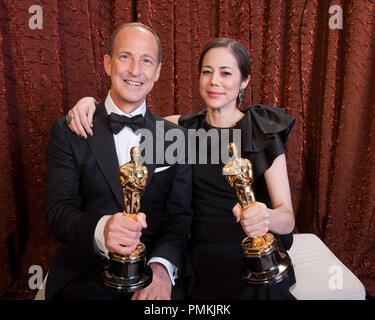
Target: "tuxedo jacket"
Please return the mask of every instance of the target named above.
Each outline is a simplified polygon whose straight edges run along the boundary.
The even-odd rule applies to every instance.
[[[86,139],[82,139],[70,130],[63,118],[57,119],[52,128],[50,140],[47,151],[47,177],[46,222],[49,230],[59,242],[59,247],[52,260],[46,284],[46,300],[50,298],[78,275],[101,262],[104,268],[103,258],[94,251],[94,234],[97,223],[104,216],[123,211],[123,191],[120,185],[118,161],[113,136],[103,101],[97,107],[94,117],[94,134]],[[148,257],[161,257],[169,261],[181,271],[186,250],[186,244],[190,228],[192,214],[191,207],[192,179],[191,165],[185,164],[156,163],[156,136],[163,138],[165,131],[178,128],[183,131],[185,141],[163,142],[165,151],[171,143],[178,143],[179,152],[187,151],[187,133],[184,129],[152,113],[146,109],[144,126],[153,136],[153,151],[154,161],[150,164],[145,163],[148,169],[147,185],[141,194],[141,211],[146,214],[147,228],[142,231],[141,241],[145,244]],[[156,121],[163,121],[164,132],[160,132],[161,125],[156,126]],[[160,171],[154,169],[170,167]]]

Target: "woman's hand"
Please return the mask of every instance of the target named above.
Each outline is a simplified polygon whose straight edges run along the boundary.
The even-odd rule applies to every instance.
[[[261,236],[265,234],[265,233],[269,231],[270,219],[270,211],[265,204],[260,202],[256,202],[253,206],[245,210],[242,210],[242,207],[237,203],[235,207],[232,210],[233,214],[237,217],[237,222],[240,221],[243,229],[247,236],[253,238],[257,236]]]
[[[92,121],[93,119],[93,115],[96,109],[95,103],[98,102],[92,97],[84,97],[78,101],[74,107],[68,111],[68,116],[72,119],[69,123],[69,128],[78,135],[87,138],[87,134],[93,135],[92,127],[93,127]]]

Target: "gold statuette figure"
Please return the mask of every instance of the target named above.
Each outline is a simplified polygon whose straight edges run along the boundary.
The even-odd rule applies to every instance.
[[[131,160],[120,167],[119,171],[120,183],[123,189],[124,193],[124,210],[123,212],[126,217],[137,221],[139,211],[140,211],[141,202],[140,201],[142,191],[146,186],[147,179],[148,175],[148,171],[147,167],[139,163],[140,151],[138,147],[132,147],[130,152]],[[134,251],[130,255],[130,257],[136,256],[141,253],[145,249],[143,243],[139,243]]]
[[[235,188],[238,200],[243,211],[256,204],[254,192],[252,188],[253,178],[253,172],[252,165],[250,160],[239,157],[235,143],[230,143],[228,147],[231,158],[223,169],[223,175],[225,175],[228,182],[233,188]],[[273,235],[269,233],[264,234],[266,235],[254,237],[252,240],[248,237],[242,242],[245,247],[244,250],[259,249],[267,247],[273,240]]]
[[[152,280],[152,271],[150,267],[146,265],[146,246],[140,241],[134,251],[130,254],[124,255],[112,252],[109,253],[109,262],[104,275],[104,284],[121,292],[134,292],[147,286]],[[123,201],[124,207],[123,213],[125,217],[132,219],[137,221],[141,205],[141,192],[145,189],[148,175],[148,171],[147,167],[139,163],[140,151],[138,147],[133,147],[130,152],[131,160],[119,168],[119,173],[120,183],[124,193]]]
[[[138,214],[140,210],[140,203],[141,191],[146,187],[146,183],[148,175],[148,171],[147,167],[139,163],[140,152],[138,147],[133,147],[131,150],[131,161],[127,163],[120,167],[119,171],[120,181],[121,186],[124,191],[124,215],[129,218],[136,220]]]

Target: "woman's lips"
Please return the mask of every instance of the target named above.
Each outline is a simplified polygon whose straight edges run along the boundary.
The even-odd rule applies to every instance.
[[[223,93],[217,92],[207,92],[207,94],[211,97],[215,98],[219,97],[223,95]]]

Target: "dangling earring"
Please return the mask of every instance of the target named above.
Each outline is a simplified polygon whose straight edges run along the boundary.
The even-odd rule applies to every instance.
[[[245,89],[241,88],[239,91],[238,98],[238,108],[241,109],[242,109],[242,102],[245,95]]]

